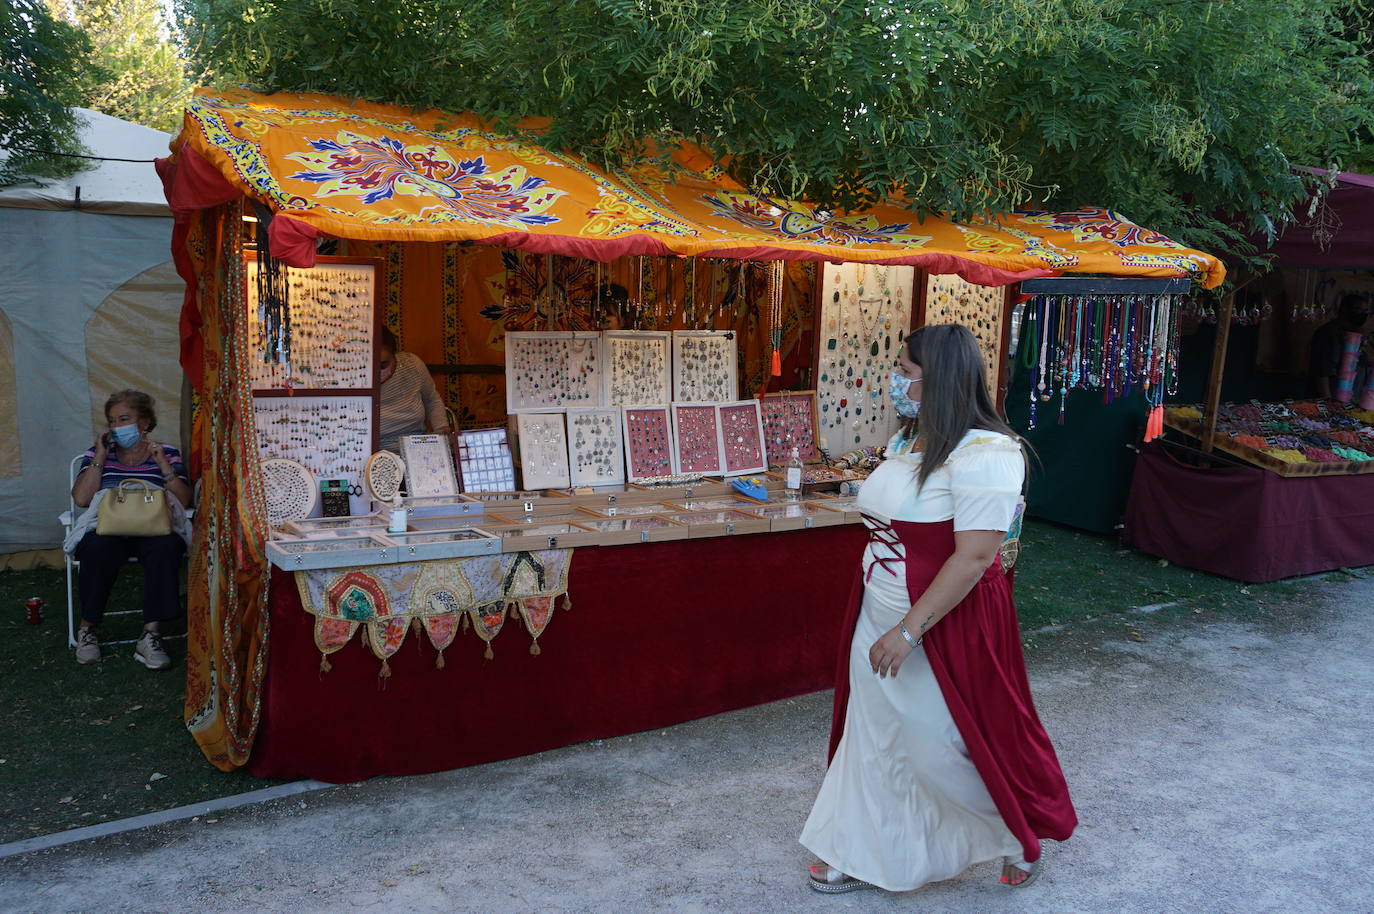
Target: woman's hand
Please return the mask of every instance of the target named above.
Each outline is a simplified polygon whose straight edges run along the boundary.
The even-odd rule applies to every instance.
[[[914,650],[902,636],[898,628],[893,627],[876,641],[870,649],[869,655],[872,671],[881,678],[891,675],[895,676],[902,664]]]
[[[100,432],[93,447],[94,457],[93,455],[92,465],[103,468],[104,462],[109,453],[108,432]]]
[[[150,452],[145,459],[151,458],[158,468],[164,475],[175,472],[167,456],[163,447],[160,443],[145,439],[145,443]]]

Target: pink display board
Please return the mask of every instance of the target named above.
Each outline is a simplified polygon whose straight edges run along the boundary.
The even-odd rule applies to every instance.
[[[725,475],[733,475],[762,471],[767,468],[759,404],[757,399],[719,405],[719,411]]]
[[[720,474],[722,468],[721,444],[717,413],[717,407],[713,404],[673,405],[675,441],[678,458],[678,473]]]
[[[630,480],[673,474],[673,453],[668,406],[646,406],[642,407],[625,407],[623,411],[623,423],[628,476]]]
[[[783,463],[790,459],[792,447],[797,447],[801,460],[808,462],[818,459],[819,455],[816,446],[816,404],[814,391],[797,392],[766,395],[761,402],[762,420],[767,459],[770,464]]]

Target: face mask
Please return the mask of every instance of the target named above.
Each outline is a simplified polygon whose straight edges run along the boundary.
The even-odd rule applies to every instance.
[[[115,441],[118,446],[124,448],[130,448],[137,444],[142,435],[136,423],[127,425],[118,426],[111,429]]]
[[[907,378],[895,370],[891,372],[889,392],[891,401],[899,416],[907,418],[917,418],[920,408],[920,401],[910,399],[907,394],[908,390],[915,379]]]

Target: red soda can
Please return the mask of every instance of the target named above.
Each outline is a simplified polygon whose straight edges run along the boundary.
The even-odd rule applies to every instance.
[[[40,597],[31,597],[26,601],[27,611],[27,620],[28,624],[34,625],[42,623],[44,619],[43,607],[44,603]]]

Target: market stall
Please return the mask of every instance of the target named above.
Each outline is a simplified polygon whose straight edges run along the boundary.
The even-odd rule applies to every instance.
[[[1344,326],[1340,303],[1349,296],[1374,292],[1374,177],[1340,173],[1306,225],[1290,228],[1272,248],[1277,267],[1266,275],[1243,279],[1237,292],[1193,317],[1215,327],[1210,377],[1201,404],[1174,406],[1165,413],[1171,440],[1145,446],[1137,462],[1126,507],[1124,538],[1137,548],[1187,566],[1253,583],[1374,563],[1374,433],[1374,384],[1357,381],[1367,327]],[[1313,360],[1329,361],[1328,399],[1311,398],[1323,368]],[[1232,334],[1250,331],[1238,353]],[[1262,376],[1263,384],[1245,375],[1245,368]],[[1249,401],[1222,403],[1224,395]]]
[[[727,710],[825,686],[834,652],[838,618],[864,536],[852,498],[837,490],[850,474],[820,460],[885,441],[893,426],[885,376],[906,333],[917,324],[959,320],[976,328],[996,383],[1007,334],[1005,285],[1069,270],[1221,281],[1216,260],[1167,241],[1087,237],[1029,213],[963,226],[890,208],[832,216],[801,204],[757,196],[730,181],[699,149],[683,146],[668,166],[608,172],[537,145],[537,133],[495,136],[473,118],[304,96],[200,91],[162,175],[178,222],[174,250],[187,285],[182,360],[200,395],[192,461],[204,481],[190,577],[187,725],[213,763],[273,776],[354,777],[445,768]],[[437,435],[405,437],[399,455],[377,450],[377,333],[387,325],[432,368],[461,427],[451,451]],[[794,448],[805,492],[781,499]],[[744,493],[727,482],[755,480]]]

